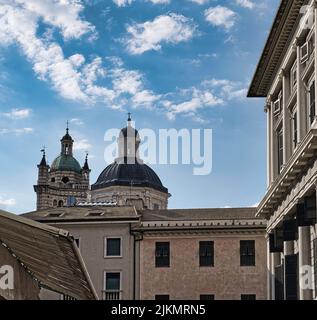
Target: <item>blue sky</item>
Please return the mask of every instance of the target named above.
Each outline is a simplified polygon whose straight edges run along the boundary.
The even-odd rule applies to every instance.
[[[37,178],[37,166],[41,157],[40,149],[46,144],[49,164],[59,154],[59,140],[64,133],[66,121],[70,120],[71,134],[77,143],[75,155],[82,164],[85,150],[89,150],[93,184],[105,165],[103,155],[106,144],[103,139],[106,129],[124,127],[127,112],[131,111],[138,128],[152,128],[157,131],[162,128],[213,128],[213,172],[206,176],[193,176],[191,165],[159,165],[153,166],[172,195],[170,202],[170,208],[245,206],[251,206],[259,202],[266,189],[266,121],[263,109],[264,101],[260,99],[246,99],[246,92],[272,22],[279,1],[261,0],[75,0],[0,0],[0,207],[18,213],[34,210],[36,201],[33,186]]]

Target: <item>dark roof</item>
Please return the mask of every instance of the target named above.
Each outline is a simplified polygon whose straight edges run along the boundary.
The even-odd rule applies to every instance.
[[[83,170],[88,171],[90,170],[88,162],[88,157],[86,157],[85,162],[83,168]]]
[[[162,192],[168,193],[168,189],[164,187],[160,179],[156,173],[147,164],[140,163],[136,160],[134,164],[124,163],[119,163],[115,162],[106,167],[103,171],[98,178],[96,183],[91,186],[92,190],[113,186],[126,186],[143,187],[147,187],[155,189]]]
[[[39,165],[41,167],[46,167],[47,166],[46,157],[45,159],[45,155],[44,153],[41,161]]]
[[[248,97],[266,97],[271,83],[275,76],[286,51],[290,40],[293,36],[301,16],[300,11],[301,7],[309,1],[305,0],[281,0],[279,8],[276,15],[263,51],[255,72],[248,93]]]
[[[110,220],[108,221],[117,220],[138,220],[139,216],[134,207],[128,206],[97,206],[80,206],[70,207],[52,208],[35,211],[23,214],[22,216],[37,221],[49,223],[52,222],[75,221],[99,221]]]
[[[61,141],[73,141],[73,140],[69,133],[69,129],[67,127],[66,132],[66,134],[62,137]]]
[[[139,212],[142,216],[142,221],[164,221],[168,220],[172,221],[197,220],[202,220],[225,219],[250,219],[263,220],[255,217],[256,212],[256,208],[247,207],[245,208],[214,208],[192,209],[177,209],[155,210],[140,210]]]

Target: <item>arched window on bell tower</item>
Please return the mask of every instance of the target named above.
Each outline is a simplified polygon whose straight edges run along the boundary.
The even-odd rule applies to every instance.
[[[68,155],[72,156],[73,154],[73,142],[74,142],[72,138],[69,133],[69,129],[67,124],[66,133],[61,140],[61,154],[64,155]]]

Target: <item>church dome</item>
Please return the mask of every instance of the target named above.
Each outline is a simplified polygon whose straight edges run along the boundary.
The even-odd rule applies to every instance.
[[[120,163],[114,162],[105,168],[98,178],[96,183],[92,185],[92,190],[113,186],[124,186],[143,187],[147,187],[152,188],[165,193],[168,193],[168,189],[164,187],[160,179],[156,173],[150,167],[145,164],[137,162],[133,164],[125,163]]]
[[[58,156],[53,162],[51,166],[51,171],[71,171],[79,173],[81,172],[81,167],[77,160],[71,155],[67,155],[63,154],[59,156]]]

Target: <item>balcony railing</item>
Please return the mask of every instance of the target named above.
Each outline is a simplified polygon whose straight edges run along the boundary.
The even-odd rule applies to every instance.
[[[102,299],[105,300],[121,300],[122,292],[121,290],[104,290],[106,291],[102,291]]]

